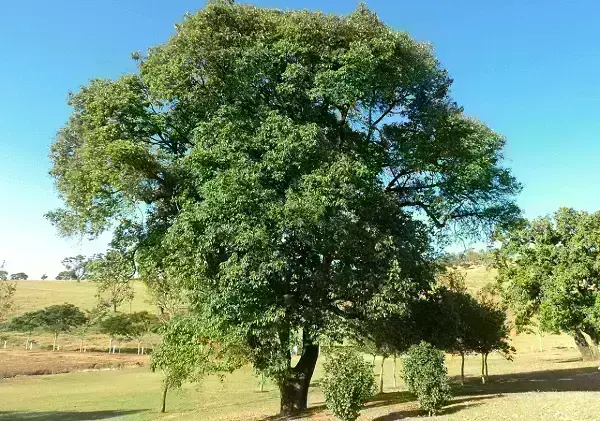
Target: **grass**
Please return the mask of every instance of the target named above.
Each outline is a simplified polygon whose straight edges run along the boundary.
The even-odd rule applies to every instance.
[[[15,305],[12,316],[35,310],[51,305],[57,304],[70,303],[82,309],[91,309],[97,305],[96,295],[96,286],[94,283],[85,281],[80,282],[72,281],[17,281],[17,287],[15,295]],[[143,310],[155,311],[155,307],[149,302],[149,297],[145,285],[140,282],[134,282],[134,287],[135,295],[131,305],[131,310],[135,312]],[[129,303],[125,303],[120,309],[124,311],[129,311]]]
[[[0,420],[71,420],[104,419],[116,417],[120,420],[193,420],[197,419],[274,421],[278,408],[279,393],[272,384],[268,384],[264,392],[258,392],[258,380],[253,376],[250,368],[246,367],[224,378],[210,377],[198,385],[187,385],[180,391],[170,392],[167,403],[168,413],[163,415],[158,412],[162,376],[145,368],[12,378],[0,382]],[[509,362],[498,356],[490,356],[490,383],[484,386],[479,383],[479,358],[467,357],[466,372],[469,377],[466,387],[462,388],[457,384],[459,358],[448,357],[449,374],[453,377],[454,399],[442,414],[435,419],[457,421],[490,419],[567,420],[600,419],[595,413],[600,400],[600,373],[594,364],[580,362],[575,348],[565,346],[568,338],[560,336],[547,338],[547,350],[541,353],[529,351],[529,342],[538,340],[534,337],[524,336],[515,341],[519,351],[514,362]],[[423,415],[413,398],[404,391],[400,380],[397,389],[393,388],[392,371],[392,359],[385,362],[384,394],[375,397],[363,412],[361,420],[389,421],[401,419],[412,419]],[[318,387],[321,371],[319,362],[309,397],[311,410],[306,419],[334,421],[324,408],[323,396]]]
[[[235,420],[276,421],[280,394],[274,385],[268,383],[264,392],[259,392],[258,380],[248,366],[223,378],[209,377],[200,382],[169,393],[166,414],[159,414],[162,375],[144,367],[119,370],[100,370],[38,376],[14,377],[0,381],[0,420],[66,420],[115,419],[132,421],[167,420]],[[512,363],[495,354],[489,358],[490,382],[482,386],[478,378],[480,359],[474,355],[466,359],[467,384],[462,388],[458,383],[460,359],[449,355],[446,360],[453,383],[454,397],[443,413],[433,419],[456,421],[479,420],[600,420],[596,409],[600,403],[600,372],[594,364],[581,362],[571,338],[564,335],[552,335],[541,338],[531,335],[521,335],[511,338],[518,351]],[[148,363],[148,357],[124,355],[37,352],[16,350],[0,351],[0,372],[38,370],[46,372],[115,367]],[[54,304],[70,302],[82,308],[89,308],[95,304],[94,284],[56,281],[23,281],[18,284],[17,300],[19,313]],[[394,389],[392,378],[392,359],[385,360],[384,394],[374,397],[359,418],[364,421],[392,421],[402,419],[419,419],[423,415],[413,397],[403,390],[402,381]],[[319,387],[322,359],[319,360],[309,396],[310,410],[303,419],[330,421],[335,419],[324,409],[324,399]],[[480,267],[467,270],[466,286],[473,293],[494,279],[495,273]],[[150,309],[143,286],[139,283],[132,310]],[[78,347],[78,339],[63,334],[61,341],[65,349]],[[89,340],[105,346],[106,338],[96,334]],[[35,338],[41,343],[52,340],[41,335]],[[23,337],[15,337],[20,344]],[[380,359],[375,365],[378,372]]]

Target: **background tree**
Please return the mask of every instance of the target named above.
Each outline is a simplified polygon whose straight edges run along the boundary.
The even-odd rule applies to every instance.
[[[5,276],[4,279],[0,279],[0,322],[4,322],[12,312],[14,305],[14,295],[16,291],[16,283],[8,281]]]
[[[47,274],[43,274],[40,279],[42,280],[46,280],[48,278]]]
[[[131,320],[127,314],[112,314],[111,316],[107,317],[99,322],[99,328],[100,332],[109,335],[109,346],[108,353],[115,353],[113,342],[116,339],[125,339],[130,338],[133,334],[133,325]]]
[[[132,277],[135,273],[135,268],[132,261],[129,256],[116,250],[110,250],[106,254],[98,257],[88,264],[89,269],[92,271],[91,280],[97,284],[97,297],[100,303],[109,306],[115,313],[120,305],[124,302],[133,300],[134,295],[134,291],[132,283]]]
[[[497,237],[502,243],[502,247],[497,253],[496,259],[499,272],[499,280],[505,301],[515,310],[517,328],[523,330],[534,321],[539,324],[539,330],[556,333],[563,332],[571,334],[583,358],[588,359],[595,357],[597,345],[600,338],[598,326],[591,315],[597,299],[600,285],[600,257],[596,250],[600,249],[600,213],[579,212],[569,208],[561,208],[551,217],[545,217],[523,223],[509,230],[499,232]]]
[[[18,272],[18,273],[11,274],[10,277],[11,280],[26,280],[28,279],[28,275],[26,273],[22,272]]]
[[[80,345],[79,352],[87,352],[87,345],[86,341],[87,337],[91,330],[98,326],[101,321],[106,317],[106,308],[101,306],[97,306],[91,310],[84,311],[86,319],[84,323],[72,329],[73,334],[80,338]]]
[[[8,272],[5,270],[0,268],[0,281],[3,281],[8,280]]]
[[[141,342],[144,336],[150,333],[154,330],[159,326],[159,322],[157,317],[151,314],[146,311],[141,311],[139,312],[131,313],[127,315],[131,322],[131,326],[130,333],[131,337],[137,341],[137,353],[140,354],[141,352]]]
[[[461,232],[475,233],[484,227],[511,220],[518,212],[513,196],[520,188],[502,162],[504,138],[465,114],[449,95],[451,80],[428,46],[386,26],[363,5],[346,17],[302,11],[281,11],[214,1],[179,25],[176,36],[139,59],[139,72],[112,81],[95,79],[68,99],[74,111],[52,147],[53,175],[66,207],[48,215],[63,234],[81,233],[94,236],[112,226],[119,243],[126,237],[137,260],[150,259],[159,267],[179,274],[175,282],[190,298],[190,307],[231,337],[244,338],[254,367],[274,378],[280,390],[282,414],[306,409],[308,390],[319,352],[319,342],[335,326],[358,315],[387,282],[393,261],[397,261],[407,282],[419,283],[433,276],[431,238],[449,224]],[[294,367],[291,360],[291,332],[302,331],[302,355]]]
[[[87,278],[88,274],[88,264],[90,261],[87,257],[82,255],[78,255],[73,257],[67,257],[61,262],[65,268],[65,270],[59,273],[56,278],[58,280],[77,280],[78,282]]]
[[[86,315],[77,307],[72,304],[66,303],[65,304],[49,306],[37,312],[38,313],[37,317],[38,326],[53,333],[53,351],[58,349],[57,347],[59,334],[68,332],[77,327],[86,323],[87,319]]]
[[[8,325],[9,330],[14,331],[21,332],[26,334],[26,338],[25,349],[30,349],[30,338],[34,330],[35,330],[41,327],[41,323],[40,318],[41,310],[24,313],[25,314],[15,317],[11,319]]]

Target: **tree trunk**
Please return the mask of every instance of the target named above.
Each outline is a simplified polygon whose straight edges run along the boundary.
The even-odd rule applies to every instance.
[[[543,348],[542,333],[540,332],[538,332],[538,344],[539,352],[543,352]]]
[[[25,349],[28,350],[29,348],[30,337],[29,334],[26,338],[26,342]]]
[[[460,353],[461,357],[461,385],[464,386],[464,375],[465,357],[464,352],[462,352]]]
[[[6,349],[7,347],[7,342],[5,339],[4,342],[3,348]]]
[[[53,346],[53,351],[55,351],[56,350],[57,342],[58,333],[54,333]]]
[[[117,303],[115,302],[113,302],[113,312],[116,313],[117,311]]]
[[[378,392],[379,394],[383,393],[383,382],[384,366],[385,356],[382,356],[380,367],[379,384],[378,388]]]
[[[81,353],[83,352],[83,348],[84,340],[82,337],[80,340],[80,348],[79,352]]]
[[[489,376],[488,371],[488,353],[486,353],[484,358],[485,364],[485,376],[487,380]]]
[[[393,386],[395,390],[397,387],[397,357],[395,353],[393,356]]]
[[[142,342],[138,341],[137,346],[137,355],[140,355],[141,343]]]
[[[165,384],[163,389],[162,400],[161,413],[165,413],[166,411],[166,399],[168,390],[168,386],[169,385]]]
[[[315,368],[319,353],[319,345],[312,342],[308,337],[305,330],[303,333],[303,343],[301,357],[295,367],[290,369],[290,373],[287,378],[281,381],[279,385],[280,393],[280,414],[285,416],[298,413],[307,409],[307,400],[310,383]]]
[[[375,366],[376,356],[374,353],[373,358],[372,365]]]
[[[589,361],[594,359],[594,353],[582,332],[580,330],[576,330],[573,334],[573,338],[583,360],[585,361]]]
[[[113,346],[112,343],[113,341],[111,337],[109,340],[109,348],[108,352],[111,353],[112,351]]]
[[[486,383],[485,372],[484,353],[481,353],[481,376],[482,384],[484,384]]]

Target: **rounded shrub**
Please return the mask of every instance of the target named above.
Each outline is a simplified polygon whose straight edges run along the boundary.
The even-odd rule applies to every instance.
[[[325,396],[327,408],[339,419],[343,421],[352,421],[356,420],[363,405],[375,392],[375,382],[372,365],[364,360],[362,356],[350,349],[345,349],[330,355],[324,364],[324,376],[322,382],[322,389]]]
[[[447,370],[444,363],[444,354],[430,344],[422,341],[420,344],[411,346],[404,360],[404,381],[409,391],[413,393],[417,396],[421,408],[429,412],[430,415],[435,414],[451,397],[450,389],[447,377]]]

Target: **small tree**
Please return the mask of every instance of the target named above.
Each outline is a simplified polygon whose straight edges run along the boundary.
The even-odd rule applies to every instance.
[[[118,307],[124,302],[133,300],[134,292],[131,278],[135,273],[135,268],[133,262],[127,255],[116,250],[109,250],[106,255],[97,256],[96,259],[89,263],[88,268],[91,272],[91,280],[97,283],[97,297],[100,303],[110,306],[116,314]]]
[[[353,421],[357,419],[363,405],[376,391],[372,365],[365,361],[362,356],[349,348],[329,355],[324,364],[325,373],[322,382],[322,386],[328,409],[339,419],[343,421]]]
[[[46,280],[48,278],[47,274],[43,274],[41,277],[41,280]]]
[[[11,274],[10,277],[11,280],[26,280],[28,279],[28,275],[26,273],[22,272],[18,272],[18,273]]]
[[[487,362],[488,356],[491,352],[496,351],[509,360],[512,360],[512,355],[516,349],[510,345],[508,341],[510,331],[505,310],[500,307],[493,302],[480,299],[478,314],[473,317],[472,321],[475,338],[476,338],[473,350],[481,354],[481,376],[482,382],[484,385],[488,377],[488,366]]]
[[[3,281],[8,280],[8,273],[7,271],[3,269],[0,269],[0,281]],[[0,267],[1,268],[1,265]]]
[[[14,305],[14,295],[16,291],[16,283],[10,282],[3,278],[0,282],[0,322],[5,321],[12,310]]]
[[[30,339],[32,332],[41,326],[41,322],[40,318],[41,310],[37,310],[39,311],[34,311],[25,313],[10,320],[8,327],[9,330],[25,333],[26,337],[25,349],[29,349],[30,345]]]
[[[97,307],[90,310],[85,310],[86,319],[85,323],[82,324],[73,329],[73,333],[80,339],[80,343],[79,352],[87,352],[87,347],[86,340],[87,336],[92,328],[100,323],[102,319],[106,316],[106,309],[103,307]]]
[[[431,415],[435,414],[451,397],[450,388],[448,384],[447,374],[447,370],[444,363],[444,356],[442,352],[426,342],[423,342],[410,348],[404,361],[404,377],[405,383],[409,391],[415,394],[418,398],[420,406]]]
[[[113,344],[113,340],[120,338],[128,338],[132,336],[133,326],[131,319],[127,314],[113,314],[100,322],[99,327],[101,332],[109,336],[109,353],[114,353]]]
[[[181,387],[184,382],[198,382],[207,374],[230,372],[244,364],[246,351],[239,342],[231,342],[231,338],[225,338],[221,343],[206,339],[206,331],[207,324],[191,316],[179,316],[172,319],[163,329],[163,340],[159,347],[153,351],[151,367],[153,371],[159,369],[165,373],[161,406],[161,412],[166,412],[166,399],[168,390]]]
[[[54,337],[53,342],[53,351],[57,349],[58,337],[60,333],[68,332],[72,329],[82,325],[86,323],[87,319],[86,315],[77,307],[72,304],[66,303],[59,305],[53,305],[40,310],[38,318],[40,327],[41,327],[53,333]]]
[[[132,313],[127,315],[130,319],[131,323],[130,333],[132,338],[136,339],[137,343],[137,353],[140,354],[141,352],[141,342],[143,337],[149,333],[155,328],[157,327],[159,322],[157,317],[151,314],[146,311]]]

